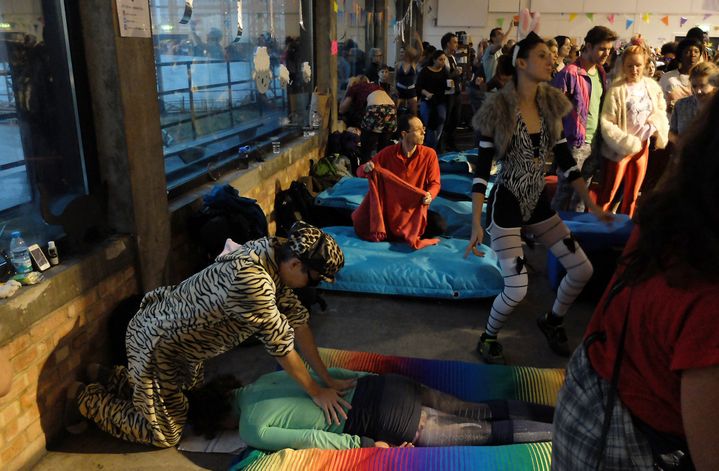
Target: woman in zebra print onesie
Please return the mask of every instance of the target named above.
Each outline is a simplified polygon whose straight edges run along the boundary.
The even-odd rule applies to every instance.
[[[76,398],[80,413],[114,436],[129,441],[163,447],[175,446],[179,441],[187,418],[188,403],[184,392],[203,384],[203,362],[235,347],[252,335],[257,335],[267,350],[323,411],[327,421],[337,423],[346,418],[345,410],[350,405],[340,395],[355,383],[332,378],[319,356],[308,322],[309,313],[292,292],[292,288],[304,287],[331,280],[344,263],[343,253],[332,237],[306,223],[298,222],[292,228],[287,240],[269,237],[246,243],[238,249],[218,257],[215,263],[176,286],[158,288],[146,294],[138,311],[129,324],[126,335],[128,367],[116,367],[103,384],[77,385]],[[310,376],[295,348],[295,343],[325,385],[321,386]]]
[[[547,84],[552,72],[552,59],[549,49],[538,35],[532,33],[513,47],[512,64],[514,71],[513,80],[499,92],[488,98],[473,119],[473,124],[479,135],[479,161],[473,182],[473,219],[471,240],[464,257],[471,252],[481,255],[476,246],[482,242],[484,235],[480,219],[492,162],[495,155],[501,164],[497,180],[488,200],[487,226],[505,283],[503,291],[493,303],[485,331],[481,336],[477,349],[487,363],[504,363],[504,356],[497,335],[509,315],[527,294],[528,277],[521,242],[521,229],[532,234],[556,256],[567,270],[567,274],[560,284],[556,300],[550,312],[541,315],[537,321],[552,350],[563,356],[569,356],[566,334],[563,327],[563,317],[592,274],[592,266],[581,248],[572,237],[567,227],[550,207],[544,183],[546,157],[553,153],[559,167],[592,212],[604,220],[611,220],[611,216],[603,211],[590,199],[584,182],[562,134],[561,118],[571,110],[571,103],[561,92]]]

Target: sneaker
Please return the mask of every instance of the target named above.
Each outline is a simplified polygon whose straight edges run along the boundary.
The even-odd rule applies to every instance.
[[[79,395],[85,388],[85,384],[80,382],[74,382],[67,390],[63,421],[65,429],[70,433],[75,435],[83,433],[87,427],[87,422],[80,412],[78,406],[77,400]]]
[[[543,314],[537,318],[537,324],[540,329],[547,339],[550,349],[557,354],[564,357],[569,357],[571,353],[568,344],[566,332],[562,324],[556,325],[551,325],[547,320],[547,314]]]
[[[489,364],[505,364],[506,362],[503,353],[503,348],[496,338],[489,338],[483,332],[477,345],[477,351],[485,362]]]
[[[94,383],[98,383],[106,386],[109,381],[113,371],[109,368],[102,365],[98,363],[90,363],[85,370],[87,382],[91,384]]]

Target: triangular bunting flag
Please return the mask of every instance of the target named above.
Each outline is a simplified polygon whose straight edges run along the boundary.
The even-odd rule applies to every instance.
[[[615,14],[609,14],[611,15],[607,15],[607,19],[611,25],[614,25],[615,21]]]
[[[625,29],[628,29],[633,25],[634,21],[633,19],[626,19],[626,24]]]
[[[574,21],[577,15],[576,13],[570,13],[569,16],[569,21],[572,22]]]
[[[680,16],[680,20],[679,24],[681,28],[682,27],[687,23],[688,19],[687,17],[682,16],[681,18]]]
[[[503,28],[504,23],[505,19],[506,18],[497,18],[496,22],[498,26],[498,27]]]
[[[713,15],[709,13],[705,14],[704,13],[703,20],[704,21],[705,21]]]
[[[649,13],[645,13],[642,15],[642,19],[645,23],[649,23],[650,21],[650,15]]]
[[[594,13],[586,13],[586,17],[591,21],[595,20],[594,19]]]
[[[669,26],[669,17],[667,16],[665,16],[661,18],[661,22],[665,24],[665,26]]]
[[[513,18],[513,23],[516,25],[518,25],[519,21],[519,15],[514,15]]]

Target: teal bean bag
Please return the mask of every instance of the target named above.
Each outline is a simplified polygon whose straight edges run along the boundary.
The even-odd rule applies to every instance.
[[[498,268],[496,254],[487,246],[481,248],[485,253],[485,257],[469,256],[465,260],[463,256],[468,240],[441,238],[439,244],[416,250],[401,242],[370,242],[362,240],[356,235],[353,228],[335,226],[322,229],[332,235],[344,252],[345,264],[337,275],[334,283],[322,283],[321,288],[328,290],[449,299],[459,299],[493,297],[503,290],[503,279]]]

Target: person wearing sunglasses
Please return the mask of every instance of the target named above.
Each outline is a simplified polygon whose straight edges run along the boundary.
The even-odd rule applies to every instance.
[[[188,403],[185,393],[203,383],[203,361],[229,351],[253,335],[263,343],[265,348],[320,409],[327,422],[337,424],[346,419],[350,404],[341,396],[356,383],[351,379],[336,379],[330,375],[320,357],[308,323],[309,312],[300,302],[292,290],[331,281],[344,264],[344,255],[333,237],[300,220],[291,227],[287,239],[268,237],[249,242],[217,257],[213,264],[177,285],[158,288],[145,295],[138,311],[128,325],[126,335],[127,367],[119,366],[111,369],[95,364],[87,371],[90,384],[76,383],[68,390],[65,417],[66,428],[72,432],[82,432],[87,418],[115,437],[138,443],[170,448],[178,443],[187,419]],[[299,348],[305,360],[317,375],[319,382],[311,377],[295,347]]]

